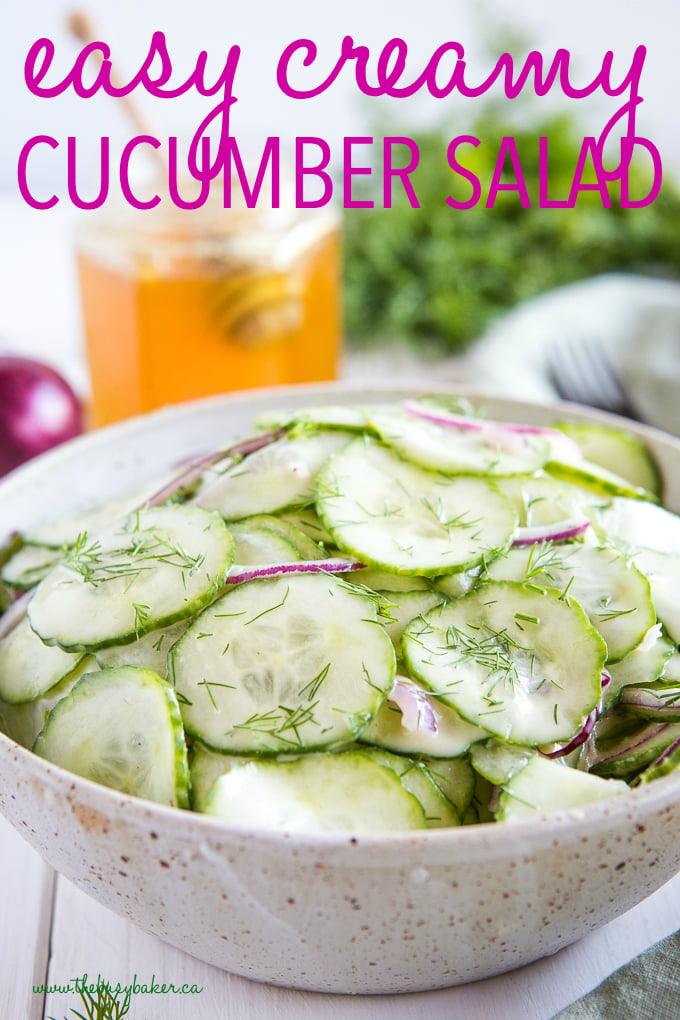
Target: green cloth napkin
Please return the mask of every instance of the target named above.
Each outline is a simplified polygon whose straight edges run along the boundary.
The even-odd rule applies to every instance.
[[[680,930],[674,934],[661,941],[618,970],[593,991],[558,1013],[552,1020],[680,1020]]]

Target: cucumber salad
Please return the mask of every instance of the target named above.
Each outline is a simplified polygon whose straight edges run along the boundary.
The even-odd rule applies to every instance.
[[[660,477],[650,456],[635,435],[611,425],[558,422],[549,427],[490,421],[465,399],[437,395],[376,406],[322,406],[268,415],[253,424],[253,432],[116,501],[9,536],[0,557],[0,727],[8,736],[61,767],[127,794],[212,815],[237,825],[320,832],[375,833],[534,818],[618,795],[680,767],[680,518],[662,507]]]

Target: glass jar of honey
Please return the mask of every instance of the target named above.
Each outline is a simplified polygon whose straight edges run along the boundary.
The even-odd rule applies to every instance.
[[[96,427],[167,405],[217,393],[280,384],[331,380],[337,375],[341,341],[340,234],[337,216],[333,212],[284,208],[223,208],[209,200],[201,209],[183,210],[161,206],[143,212],[126,210],[118,216],[94,214],[81,225],[76,239],[85,336],[92,391],[90,425]]]

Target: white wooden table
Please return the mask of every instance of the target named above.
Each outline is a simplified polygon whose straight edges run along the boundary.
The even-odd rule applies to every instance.
[[[452,989],[406,996],[350,997],[300,992],[257,984],[210,967],[147,935],[89,898],[64,878],[54,873],[5,821],[0,818],[0,1017],[4,1020],[75,1020],[71,1007],[83,1009],[78,994],[34,993],[34,985],[62,985],[87,973],[88,979],[127,983],[136,975],[138,983],[194,984],[203,990],[198,994],[133,995],[128,1020],[376,1020],[451,1020],[547,1020],[649,945],[676,930],[680,921],[680,875],[635,909],[557,955],[501,977]]]

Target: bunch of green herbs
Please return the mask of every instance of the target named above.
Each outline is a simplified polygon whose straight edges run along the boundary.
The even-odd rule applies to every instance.
[[[451,171],[445,155],[453,134],[439,128],[420,132],[374,130],[376,139],[385,133],[408,135],[419,145],[420,162],[411,179],[421,208],[412,208],[403,187],[395,179],[392,208],[382,208],[382,178],[379,167],[363,190],[355,182],[353,198],[374,199],[374,208],[346,209],[344,216],[345,242],[345,308],[348,339],[357,346],[401,339],[438,353],[458,352],[483,333],[492,321],[512,306],[551,289],[598,274],[614,271],[680,277],[680,189],[666,174],[658,197],[647,207],[622,209],[619,184],[608,184],[611,206],[606,208],[598,191],[581,191],[574,208],[539,208],[539,137],[548,138],[549,198],[568,199],[584,134],[573,116],[560,114],[539,118],[523,128],[508,122],[507,116],[489,106],[465,130],[480,139],[480,146],[462,145],[456,158],[479,178],[483,193],[475,206],[461,211],[446,204],[447,195],[463,201],[470,197],[471,184]],[[484,207],[503,136],[514,137],[532,207],[523,209],[518,192],[499,192],[493,208]],[[650,193],[649,162],[644,155],[631,165],[629,187],[631,199]],[[512,184],[516,179],[510,159],[506,158],[502,182]],[[583,182],[596,181],[591,162]]]

